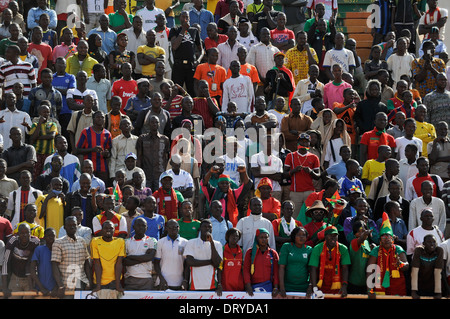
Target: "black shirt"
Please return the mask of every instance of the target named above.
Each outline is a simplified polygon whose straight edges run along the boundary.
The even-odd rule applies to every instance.
[[[195,53],[196,47],[201,45],[201,41],[200,36],[196,28],[191,27],[184,35],[182,41],[180,45],[177,49],[173,51],[174,62],[180,62],[184,60],[191,62],[195,61]],[[181,25],[180,27],[175,27],[170,30],[169,35],[169,40],[171,40],[179,35],[182,29]]]
[[[262,28],[266,27],[270,30],[275,29],[270,27],[268,22],[267,21],[267,16],[265,12],[258,12],[254,17],[254,21],[258,23],[257,24],[255,36],[260,40],[260,32]],[[273,10],[269,12],[269,13],[273,20],[275,21],[278,14],[278,11]]]

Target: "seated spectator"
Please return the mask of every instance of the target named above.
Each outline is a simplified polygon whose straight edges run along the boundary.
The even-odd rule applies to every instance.
[[[442,296],[441,274],[443,267],[444,261],[443,257],[444,253],[443,249],[437,245],[437,239],[432,235],[428,235],[424,237],[423,245],[415,248],[411,265],[411,294],[413,299],[420,299],[420,296],[434,296],[434,299],[440,299]],[[422,260],[426,260],[427,262],[422,262]]]
[[[38,23],[40,18],[44,13],[48,15],[49,17],[49,28],[54,29],[56,28],[57,24],[57,17],[56,12],[48,7],[48,3],[44,0],[37,0],[36,2],[37,6],[32,8],[31,9],[28,13],[27,16],[27,21],[26,25],[28,30],[32,30],[34,27],[38,26]]]
[[[407,236],[407,255],[411,257],[415,251],[417,247],[423,244],[425,237],[429,235],[434,236],[438,245],[444,242],[445,239],[443,234],[439,228],[435,224],[434,219],[434,215],[433,210],[425,208],[420,213],[420,224],[415,224],[415,227],[411,228]]]

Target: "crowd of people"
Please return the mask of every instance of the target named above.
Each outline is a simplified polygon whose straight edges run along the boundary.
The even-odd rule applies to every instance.
[[[449,295],[450,273],[450,140],[448,136],[450,105],[448,54],[443,40],[448,10],[437,6],[437,0],[405,1],[376,0],[381,25],[372,29],[373,46],[366,62],[358,56],[357,41],[337,31],[338,9],[337,0],[281,1],[283,12],[274,10],[273,0],[193,0],[187,3],[148,0],[140,7],[135,1],[57,0],[53,9],[46,0],[1,2],[0,47],[0,84],[2,97],[0,115],[0,263],[4,298],[22,298],[21,292],[38,291],[47,296],[72,299],[75,290],[90,290],[99,298],[120,298],[126,290],[214,290],[220,297],[224,291],[267,292],[283,297],[290,292],[301,292],[317,298],[327,294],[393,295],[442,298]],[[178,16],[173,12],[183,5]]]

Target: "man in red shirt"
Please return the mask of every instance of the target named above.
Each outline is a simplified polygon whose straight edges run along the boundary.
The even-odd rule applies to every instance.
[[[137,88],[137,84],[136,80],[132,79],[131,75],[132,73],[132,67],[130,63],[127,62],[121,65],[121,70],[123,77],[120,79],[115,81],[112,86],[112,95],[121,97],[122,101],[122,106],[121,104],[120,112],[125,115],[124,107],[126,106],[129,98],[136,96],[137,92],[138,92]]]
[[[414,199],[422,196],[422,183],[425,181],[430,181],[433,185],[433,197],[441,197],[441,192],[444,186],[443,180],[440,176],[428,173],[429,171],[429,162],[428,158],[421,156],[416,161],[418,172],[415,176],[409,178],[406,183],[405,190],[405,199],[411,201]]]
[[[360,165],[363,166],[367,160],[376,159],[378,155],[378,147],[381,145],[386,145],[390,146],[392,150],[393,155],[396,145],[394,137],[387,133],[385,129],[387,125],[388,119],[387,115],[383,112],[378,112],[375,117],[375,127],[374,129],[363,134],[361,138],[360,145]]]
[[[223,43],[227,41],[228,40],[228,36],[224,34],[219,34],[217,24],[214,22],[212,22],[208,24],[207,29],[206,28],[208,37],[206,38],[204,42],[205,46],[205,51],[207,51],[211,48],[216,47],[221,43]]]
[[[37,77],[37,83],[39,84],[41,83],[40,74],[43,69],[48,68],[53,69],[53,60],[52,47],[47,44],[42,42],[43,35],[43,31],[41,27],[37,26],[32,29],[32,41],[29,45],[27,51],[38,58],[39,67],[39,71]]]
[[[293,31],[286,28],[286,15],[281,11],[277,16],[276,20],[277,26],[274,30],[270,30],[271,39],[273,45],[283,52],[287,52],[291,48],[295,47],[295,35]]]
[[[320,177],[320,162],[317,156],[309,152],[310,142],[310,135],[303,133],[298,136],[298,150],[291,153],[286,157],[285,164],[286,168],[289,169],[289,173],[292,179],[292,183],[290,189],[290,198],[294,203],[295,206],[294,211],[293,218],[296,219],[303,204],[307,198],[315,189],[313,185],[313,179],[318,180]]]
[[[216,113],[220,111],[220,107],[216,98],[211,97],[208,82],[205,80],[200,80],[198,84],[197,95],[194,99],[194,104],[192,112],[193,114],[197,114],[202,116],[205,124],[205,130],[213,126]]]

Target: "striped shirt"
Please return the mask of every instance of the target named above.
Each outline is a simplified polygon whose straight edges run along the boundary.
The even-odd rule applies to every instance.
[[[63,158],[63,167],[61,168],[60,175],[66,179],[69,183],[71,189],[74,182],[80,178],[81,174],[80,164],[78,157],[68,153]],[[51,161],[54,156],[59,154],[57,152],[45,158],[44,165],[44,170],[43,174],[50,174],[51,170]]]
[[[96,146],[100,146],[104,150],[111,150],[112,144],[112,137],[110,132],[105,129],[103,129],[101,133],[97,133],[90,127],[83,129],[83,130],[77,144],[77,148],[83,148],[88,149],[93,148]],[[108,171],[107,159],[103,157],[100,153],[92,152],[84,155],[84,159],[89,159],[93,161],[94,167],[94,171],[99,172],[104,172]]]
[[[28,96],[29,93],[32,87],[36,85],[36,80],[35,71],[32,65],[28,62],[24,62],[19,59],[15,65],[10,61],[6,62],[0,66],[0,86],[3,86],[4,90],[4,93],[8,93],[12,92],[13,85],[17,82],[24,84],[24,89],[23,96]]]
[[[36,139],[36,142],[32,145],[35,147],[37,155],[38,154],[52,154],[55,150],[54,143],[54,139]],[[40,136],[48,135],[49,134],[53,132],[57,133],[58,134],[57,126],[55,122],[52,122],[48,121],[48,122],[41,124],[41,131],[39,135]],[[34,133],[37,128],[38,123],[33,123],[30,130],[29,134],[30,136],[34,134]]]

